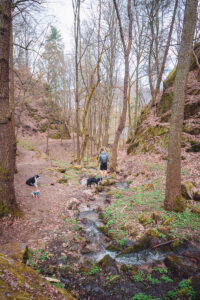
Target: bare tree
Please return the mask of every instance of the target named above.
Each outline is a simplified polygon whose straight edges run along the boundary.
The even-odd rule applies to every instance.
[[[173,100],[172,109],[171,121],[170,125],[168,161],[167,167],[166,190],[164,205],[166,210],[173,210],[180,211],[184,210],[184,206],[181,200],[181,137],[184,114],[184,108],[185,90],[187,82],[187,78],[189,70],[190,61],[192,50],[194,32],[195,28],[198,0],[186,0],[181,45],[178,57],[178,62],[175,80]]]
[[[9,64],[10,42],[11,20],[11,8],[12,0],[1,0],[0,29],[1,33],[0,44],[0,92],[1,95],[0,100],[0,215],[1,217],[10,213],[16,213],[17,209],[17,205],[15,197],[14,184],[15,158],[16,152],[16,144],[14,130],[12,123],[12,113],[10,109],[9,102]]]
[[[131,49],[132,43],[132,26],[133,20],[131,4],[131,0],[127,0],[127,12],[129,21],[128,28],[128,39],[127,46],[125,40],[125,35],[122,27],[122,23],[118,7],[116,0],[113,0],[119,24],[120,35],[122,44],[124,57],[125,65],[124,77],[123,98],[123,108],[118,127],[116,132],[112,149],[112,151],[111,170],[116,170],[117,164],[117,152],[119,139],[122,132],[125,126],[127,110],[127,103],[128,99],[127,95],[128,89],[129,67],[129,57]]]
[[[148,74],[149,84],[151,92],[152,98],[152,104],[153,104],[158,93],[160,88],[162,78],[165,68],[165,66],[169,50],[175,19],[178,4],[178,0],[175,0],[172,16],[171,22],[169,23],[164,21],[169,14],[171,10],[171,1],[165,0],[151,0],[146,2],[146,13],[148,17],[149,27],[149,37],[148,60]]]
[[[79,45],[80,25],[80,0],[72,0],[73,9],[74,13],[74,30],[75,50],[75,95],[76,111],[75,116],[76,114],[76,140],[77,146],[76,144],[77,154],[77,161],[79,165],[80,163],[80,143],[79,136],[80,132],[79,121],[79,61],[78,63],[79,54],[78,49],[79,51]]]

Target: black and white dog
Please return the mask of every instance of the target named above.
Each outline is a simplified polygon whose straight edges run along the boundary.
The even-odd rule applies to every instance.
[[[90,186],[90,188],[92,184],[94,184],[98,185],[99,183],[102,179],[103,178],[97,178],[91,177],[87,179],[87,187]]]
[[[35,186],[37,188],[38,187],[37,184],[38,179],[39,181],[40,176],[38,175],[34,175],[33,177],[29,178],[26,182],[27,185],[31,186]]]

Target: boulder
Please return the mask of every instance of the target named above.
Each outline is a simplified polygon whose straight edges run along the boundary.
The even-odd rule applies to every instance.
[[[0,272],[1,283],[0,294],[0,299],[47,299],[58,300],[56,299],[65,300],[63,299],[70,300],[76,300],[73,296],[64,289],[58,288],[49,283],[46,279],[43,278],[34,270],[20,262],[11,258],[11,257],[0,254],[0,267],[1,265]]]
[[[8,243],[5,243],[7,244],[0,245],[0,253],[10,256],[11,258],[19,260],[21,263],[23,260],[23,258],[26,252],[27,248],[26,244],[25,243],[17,242],[12,242]]]
[[[117,275],[119,273],[115,260],[113,259],[108,255],[107,255],[103,257],[98,263],[99,266],[105,271],[112,274],[113,275]]]
[[[101,181],[101,185],[104,186],[110,186],[116,184],[117,181],[114,179],[104,179]]]
[[[181,193],[184,198],[188,200],[190,200],[194,198],[194,194],[196,190],[195,185],[194,187],[193,183],[187,181],[182,184],[181,185]]]
[[[194,196],[194,200],[199,201],[200,201],[200,189],[199,189],[195,192]]]
[[[193,263],[194,264],[189,263],[189,265],[184,258],[184,261],[183,261],[178,257],[175,255],[169,255],[165,258],[164,262],[165,264],[171,271],[175,275],[179,277],[187,278],[190,276],[195,275],[198,269],[198,267],[197,265]]]

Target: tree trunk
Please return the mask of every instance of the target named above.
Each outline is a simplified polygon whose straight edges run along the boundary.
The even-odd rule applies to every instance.
[[[132,116],[131,107],[131,89],[132,85],[131,82],[131,78],[129,78],[128,94],[128,139],[130,139],[132,135],[132,119],[131,114]]]
[[[139,69],[138,71],[139,65],[139,59],[137,59],[136,74],[136,94],[135,105],[134,120],[134,131],[136,130],[137,122],[138,109],[139,95]]]
[[[154,102],[156,97],[159,92],[161,82],[165,66],[165,65],[167,58],[168,53],[171,39],[174,25],[176,13],[177,8],[178,4],[178,0],[176,0],[175,3],[172,19],[170,26],[170,28],[168,36],[167,43],[164,54],[160,71],[158,74],[157,82],[156,86],[155,93],[153,100]],[[153,101],[152,104],[153,106]]]
[[[126,56],[125,59],[125,66],[124,81],[123,100],[123,108],[118,127],[116,132],[112,149],[112,157],[111,166],[111,170],[116,170],[117,166],[117,151],[119,139],[122,132],[125,126],[127,110],[127,94],[128,86],[129,68],[129,63],[128,56]]]
[[[181,137],[184,114],[184,107],[185,91],[189,69],[192,49],[192,45],[193,39],[196,20],[196,16],[197,10],[198,0],[186,0],[183,27],[182,38],[180,50],[178,57],[178,62],[174,90],[174,91],[170,129],[169,140],[168,162],[167,167],[166,190],[164,205],[166,210],[173,210],[180,211],[184,209],[184,204],[181,198]]]
[[[77,0],[76,4],[72,1],[74,12],[74,26],[75,46],[75,104],[76,110],[75,108],[76,124],[76,140],[77,146],[76,144],[77,154],[77,161],[79,165],[80,163],[80,143],[79,136],[80,132],[79,121],[79,84],[78,59],[78,46],[79,42],[80,22],[80,0]]]
[[[123,47],[125,63],[124,81],[123,96],[123,108],[118,127],[116,132],[112,149],[111,170],[116,170],[117,164],[117,152],[119,140],[121,134],[125,126],[126,120],[127,109],[128,95],[127,96],[128,90],[129,68],[129,56],[132,44],[132,24],[133,20],[131,8],[131,0],[128,0],[127,5],[127,11],[129,20],[128,39],[128,46],[126,46],[124,38],[124,34],[122,28],[121,19],[120,17],[116,0],[113,0],[119,24],[120,35]]]
[[[14,90],[14,73],[13,68],[14,70],[13,61],[13,31],[12,24],[11,22],[10,39],[10,64],[9,68],[10,82],[10,97],[9,101],[12,114],[12,120],[13,128],[15,128],[15,107]]]
[[[9,63],[10,41],[11,19],[11,0],[2,0],[1,3],[0,26],[1,37],[0,50],[0,114],[0,217],[10,214],[15,214],[17,211],[17,205],[15,197],[14,184],[15,158],[16,154],[16,145],[15,138],[14,129],[12,125],[12,116],[9,105]]]

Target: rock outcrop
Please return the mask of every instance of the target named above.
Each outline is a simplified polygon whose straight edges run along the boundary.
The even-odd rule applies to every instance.
[[[176,71],[176,66],[169,74],[163,83],[163,92],[159,94],[154,104],[149,103],[142,111],[139,119],[137,128],[134,135],[126,142],[130,145],[127,150],[128,154],[135,154],[151,152],[162,153],[166,153],[168,146],[169,123],[171,115],[171,109],[173,98],[173,87]],[[200,43],[194,47],[196,58],[193,54],[191,61],[190,69],[188,79],[185,101],[184,120],[182,138],[182,148],[184,148],[186,152],[200,152],[200,70],[196,60],[197,58],[200,64]]]
[[[13,257],[2,254],[0,254],[0,299],[40,299],[65,300],[63,299],[70,300],[76,299],[72,295],[65,290],[54,286],[51,284],[34,270],[24,264],[18,260],[14,259]],[[17,255],[18,259],[21,253],[21,252]],[[16,254],[16,251],[13,252]],[[12,247],[13,250],[13,244]]]

